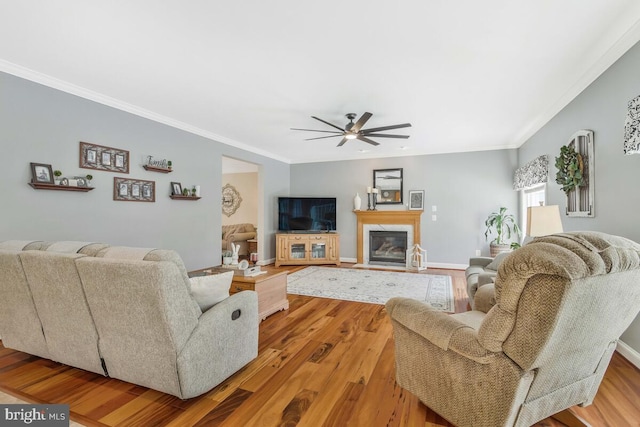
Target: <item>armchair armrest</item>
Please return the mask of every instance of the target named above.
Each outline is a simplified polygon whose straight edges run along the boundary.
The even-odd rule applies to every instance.
[[[478,287],[480,287],[489,284],[491,284],[495,282],[497,275],[497,271],[496,273],[490,272],[486,272],[484,273],[480,273],[478,276],[478,283],[477,281]]]
[[[496,304],[495,291],[495,285],[492,281],[492,283],[479,287],[474,297],[474,309],[482,312],[486,313]]]
[[[187,342],[178,355],[178,369],[181,387],[184,399],[196,396],[216,386],[256,357],[258,352],[258,327],[259,323],[257,293],[253,291],[244,291],[232,295],[228,298],[212,307],[201,315],[196,326]],[[240,316],[234,319],[234,313],[240,310]]]
[[[235,233],[229,236],[228,241],[230,242],[241,241],[245,241],[250,239],[254,239],[256,236],[256,232],[243,232],[241,233]]]
[[[474,265],[478,266],[485,267],[490,264],[493,260],[495,258],[489,257],[473,257],[469,259],[469,265]]]
[[[443,350],[453,352],[479,363],[485,364],[489,363],[495,353],[490,352],[478,343],[477,332],[471,327],[457,319],[447,314],[433,309],[429,305],[416,300],[396,297],[389,300],[386,304],[386,308],[392,320],[402,325]]]

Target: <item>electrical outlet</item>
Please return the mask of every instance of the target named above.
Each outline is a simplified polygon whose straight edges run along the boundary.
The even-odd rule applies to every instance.
[[[437,221],[437,215],[432,215],[432,221]]]
[[[481,250],[477,249],[476,248],[475,255],[477,256],[481,256]]]
[[[434,205],[432,207],[432,212],[437,212],[437,207],[438,206]]]

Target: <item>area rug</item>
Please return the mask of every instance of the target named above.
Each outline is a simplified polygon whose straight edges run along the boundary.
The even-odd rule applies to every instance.
[[[455,312],[453,287],[450,276],[409,273],[322,267],[306,267],[305,269],[289,274],[287,292],[293,294],[379,304],[385,304],[391,297],[406,297],[429,303],[434,309],[451,313]]]

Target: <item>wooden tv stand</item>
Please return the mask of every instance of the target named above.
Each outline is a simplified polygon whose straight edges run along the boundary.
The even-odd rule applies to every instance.
[[[280,233],[276,235],[276,257],[275,266],[286,265],[298,265],[331,264],[340,265],[339,246],[339,233],[316,233],[312,234],[304,233]]]

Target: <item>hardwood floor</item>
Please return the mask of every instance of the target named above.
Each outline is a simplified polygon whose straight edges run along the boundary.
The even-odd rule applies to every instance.
[[[66,366],[0,346],[0,391],[32,403],[70,403],[71,419],[87,426],[227,426],[452,426],[448,422],[424,406],[414,396],[400,388],[394,381],[394,358],[392,328],[383,306],[371,304],[289,295],[290,309],[268,317],[260,326],[259,357],[206,395],[185,401],[156,391]],[[616,352],[593,405],[586,408],[575,408],[575,412],[596,426],[640,426],[640,371]],[[452,275],[455,292],[457,313],[467,309],[464,273],[460,271],[429,269],[426,273]],[[547,419],[536,426],[563,426],[558,421]],[[282,267],[278,270],[294,271],[301,267]]]

